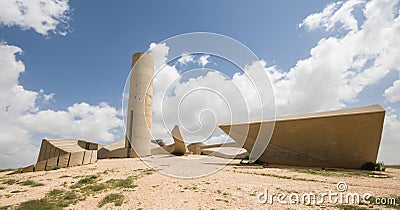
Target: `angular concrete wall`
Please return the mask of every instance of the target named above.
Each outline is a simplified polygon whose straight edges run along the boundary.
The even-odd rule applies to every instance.
[[[58,167],[62,168],[64,167],[68,167],[69,165],[70,154],[71,156],[70,152],[69,154],[61,155],[59,156]]]
[[[21,170],[22,173],[31,172],[33,172],[35,168],[35,165],[32,164],[32,165],[26,167],[22,169]]]
[[[46,165],[45,170],[52,170],[58,168],[58,156],[50,158],[47,161]]]
[[[93,150],[95,151],[92,151],[91,160],[90,158],[90,163],[95,163],[97,160],[97,151]]]
[[[44,171],[46,168],[47,160],[42,160],[44,161],[40,161],[35,164],[35,168],[34,171]]]
[[[84,155],[85,155],[85,151],[81,151],[79,152],[75,152],[71,153],[69,161],[69,166],[74,166],[83,165]]]
[[[178,126],[176,125],[175,125],[171,133],[173,138],[174,142],[173,146],[169,146],[174,148],[165,148],[170,150],[169,152],[172,154],[178,155],[182,155],[186,153],[187,152],[187,148],[184,141],[183,137],[180,131]],[[167,145],[166,147],[168,147]]]
[[[125,147],[126,142],[125,140],[121,140],[121,141],[114,142],[110,144],[103,147],[104,148],[99,149],[97,155],[98,159],[113,158],[122,158],[127,157],[128,150],[129,149]]]
[[[192,143],[187,146],[189,151],[193,154],[199,155],[203,153],[200,152],[202,152],[202,148],[203,149],[207,146],[202,142],[195,142],[193,143]]]
[[[195,142],[188,145],[188,150],[193,154],[202,155],[200,154],[206,155],[210,155],[218,157],[231,159],[234,158],[238,159],[242,159],[248,156],[249,154],[246,150],[242,148],[235,142],[224,143],[207,145],[201,142]]]
[[[83,152],[85,153],[84,155],[82,164],[84,165],[86,164],[90,164],[91,162],[92,152],[94,151],[90,151],[91,150]]]
[[[175,142],[169,145],[160,146],[157,144],[151,143],[151,154],[154,155],[164,155],[171,154],[178,155],[182,155],[186,154],[188,150],[186,146],[182,135],[177,125],[175,125],[171,133],[174,141]]]
[[[304,166],[350,168],[359,169],[365,162],[375,162],[377,157],[382,133],[385,111],[382,107],[378,105],[366,107],[335,111],[284,117],[276,119],[273,133],[267,148],[259,159],[264,162],[276,164]],[[244,143],[244,148],[250,152],[260,131],[260,125],[263,124],[273,123],[273,121],[265,121],[261,122],[254,122],[234,124],[227,124],[218,126],[240,144]]]
[[[74,166],[93,163],[97,161],[97,152],[98,144],[84,141],[80,140],[68,139],[63,139],[55,140],[43,139],[40,149],[37,163],[34,165],[28,166],[20,170],[20,172],[27,172],[36,171],[51,170],[70,166]]]

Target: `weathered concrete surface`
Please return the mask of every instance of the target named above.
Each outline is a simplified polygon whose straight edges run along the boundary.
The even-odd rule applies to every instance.
[[[83,163],[85,151],[81,151],[77,152],[71,153],[69,162],[69,166],[72,166],[83,165]]]
[[[29,172],[33,172],[35,167],[35,165],[31,164],[33,165],[30,165],[26,167],[21,169],[21,172],[24,173]]]
[[[189,151],[193,154],[198,155],[200,155],[203,148],[205,148],[205,144],[202,142],[195,142],[193,143],[192,143],[187,146]]]
[[[58,156],[54,156],[56,157],[49,158],[47,161],[45,170],[52,170],[58,167],[57,165],[58,163]]]
[[[38,160],[36,164],[23,168],[18,172],[27,172],[49,170],[71,166],[75,166],[80,165],[93,163],[97,161],[97,154],[98,144],[81,140],[71,139],[42,139],[42,142],[38,156]]]
[[[195,142],[188,145],[188,149],[192,154],[199,155],[203,154],[204,155],[210,155],[218,157],[231,159],[234,158],[241,159],[247,157],[249,154],[245,149],[241,148],[241,146],[235,142],[224,143],[207,145],[202,142]]]
[[[59,156],[58,167],[62,168],[64,167],[68,167],[69,163],[70,154],[66,154]]]
[[[212,147],[210,148],[206,148],[202,149],[202,154],[205,155],[209,155],[223,158],[232,159],[236,158],[237,159],[242,159],[248,156],[249,154],[244,148],[236,147]]]
[[[186,153],[188,151],[186,146],[182,135],[177,125],[175,125],[171,133],[173,138],[174,142],[172,145],[164,146],[163,148],[170,153],[176,155],[182,155]]]
[[[42,160],[44,161],[40,161],[35,164],[35,170],[33,171],[44,171],[46,167],[47,161],[48,160]]]
[[[259,159],[264,162],[276,164],[303,166],[350,168],[359,169],[365,162],[375,162],[377,157],[382,133],[385,111],[381,106],[377,105],[372,106],[342,110],[292,116],[277,118],[275,122],[275,127],[271,138],[267,148]],[[260,122],[253,122],[234,124],[226,124],[218,126],[227,134],[240,144],[244,143],[243,147],[250,152],[260,131],[260,125],[274,123],[273,121],[264,121]]]
[[[154,62],[153,57],[149,54],[144,53],[135,53],[132,57],[132,61],[130,79],[129,99],[128,100],[126,135],[125,146],[130,151],[132,147],[135,156],[147,156],[151,154],[150,147],[150,141],[152,137],[151,133],[152,127],[152,100],[153,86],[152,81],[154,73]],[[127,152],[126,157],[130,157],[132,152]]]
[[[82,164],[84,165],[86,164],[90,164],[92,153],[92,151],[88,150],[90,151],[85,151],[84,154],[83,160]],[[97,150],[96,151],[97,153]]]

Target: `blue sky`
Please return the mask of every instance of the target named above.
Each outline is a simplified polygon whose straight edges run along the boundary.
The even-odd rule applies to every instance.
[[[239,1],[208,1],[194,2],[189,4],[185,1],[168,2],[164,1],[122,1],[117,4],[112,4],[106,1],[70,1],[70,7],[72,8],[69,32],[66,37],[52,34],[44,36],[31,30],[21,31],[19,27],[2,27],[0,38],[10,44],[20,46],[25,51],[20,57],[26,65],[26,71],[20,78],[21,83],[28,89],[36,90],[43,89],[56,94],[54,98],[56,102],[51,104],[52,109],[64,109],[75,102],[85,101],[89,103],[97,103],[104,101],[114,106],[120,106],[120,97],[124,82],[129,72],[131,54],[138,51],[146,51],[151,42],[159,42],[169,37],[183,33],[201,31],[218,33],[230,36],[246,45],[259,57],[287,69],[294,65],[298,59],[305,57],[309,54],[309,50],[321,36],[318,32],[309,34],[302,29],[297,29],[297,24],[309,14],[321,10],[328,1],[318,1],[309,5],[299,1],[282,2],[278,1],[255,1],[250,4]]]
[[[107,143],[123,138],[123,126],[121,106],[122,93],[130,68],[131,55],[135,52],[148,50],[151,43],[156,43],[176,35],[192,32],[212,32],[232,37],[250,48],[262,62],[263,68],[268,73],[275,92],[278,115],[311,112],[379,104],[387,110],[384,133],[379,159],[392,164],[400,164],[397,152],[400,147],[400,139],[396,131],[400,129],[400,93],[399,67],[400,51],[399,7],[399,0],[352,0],[344,2],[321,0],[311,2],[298,0],[284,1],[194,1],[121,1],[117,3],[89,0],[85,1],[47,0],[40,10],[28,10],[39,6],[38,1],[25,2],[27,10],[22,13],[15,0],[0,1],[0,34],[2,59],[0,65],[5,84],[0,95],[2,109],[0,128],[6,134],[0,135],[0,158],[7,161],[0,164],[0,168],[20,166],[35,161],[41,137],[70,137],[90,139]],[[199,55],[191,61],[167,67],[171,78],[175,78],[188,68],[196,67]],[[211,57],[207,62],[206,68],[215,68],[232,78],[237,71],[222,62],[217,65],[218,59]],[[151,52],[159,54],[154,58],[161,61],[168,55],[168,46],[157,45]],[[17,150],[26,155],[19,160],[13,160],[14,152],[10,145],[13,141],[21,145]],[[203,82],[211,84],[210,78],[205,77]],[[46,20],[50,25],[44,25],[39,20]],[[19,106],[18,101],[26,105]]]

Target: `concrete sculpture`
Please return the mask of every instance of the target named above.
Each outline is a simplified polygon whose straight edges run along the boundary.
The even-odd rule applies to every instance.
[[[127,157],[127,153],[128,151],[126,147],[125,148],[126,140],[119,140],[121,141],[114,142],[103,147],[99,148],[98,153],[98,159],[115,158],[122,158]]]
[[[97,156],[98,144],[81,140],[69,139],[43,139],[39,153],[37,163],[24,168],[19,172],[28,172],[50,170],[58,168],[88,164],[93,163],[97,161]]]
[[[201,155],[210,155],[218,157],[231,159],[234,158],[241,159],[247,157],[249,154],[246,150],[242,148],[235,142],[224,143],[207,145],[202,142],[195,142],[188,145],[188,149],[192,154]]]
[[[330,167],[360,169],[363,164],[367,162],[376,162],[376,160],[380,144],[385,114],[385,110],[379,105],[342,110],[282,117],[276,119],[272,136],[266,149],[259,160],[265,162],[275,164],[303,166]],[[219,125],[221,129],[250,152],[260,131],[259,128],[262,123],[268,124],[275,121],[269,121]]]
[[[130,157],[147,156],[151,154],[150,147],[150,141],[152,137],[151,133],[152,125],[152,93],[153,89],[152,80],[154,72],[154,63],[153,58],[151,55],[144,53],[135,53],[132,57],[130,80],[129,98],[128,102],[125,146],[127,149],[126,157]]]
[[[166,154],[182,155],[186,153],[187,152],[187,148],[185,144],[181,133],[178,126],[175,126],[171,133],[174,141],[174,143],[167,145],[160,146],[160,145],[153,143],[149,143],[150,153],[152,155],[168,155]],[[121,141],[115,142],[105,146],[99,149],[98,153],[98,157],[99,159],[110,158],[121,158],[126,157],[127,148],[125,146],[125,141],[123,140]]]
[[[230,146],[232,147],[225,146],[221,146],[223,147],[210,147],[202,149],[202,150],[201,154],[205,155],[209,155],[213,156],[218,157],[229,159],[242,159],[248,156],[249,154],[246,149],[245,149],[238,147]]]
[[[169,145],[163,145],[161,146],[157,144],[153,143],[151,145],[152,149],[151,150],[151,154],[154,155],[165,155],[169,154],[178,155],[182,155],[186,154],[188,150],[186,146],[182,135],[177,125],[175,125],[171,133],[174,143],[173,143]]]
[[[183,155],[187,152],[187,148],[184,141],[183,137],[177,125],[176,124],[171,133],[174,142],[172,145],[164,146],[163,149],[164,149],[170,153],[176,155]]]

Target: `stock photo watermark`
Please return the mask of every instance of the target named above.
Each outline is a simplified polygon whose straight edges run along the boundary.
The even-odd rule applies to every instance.
[[[373,204],[377,205],[394,206],[399,206],[399,204],[396,200],[396,198],[390,197],[374,197],[373,194],[367,192],[362,194],[350,192],[347,192],[349,186],[344,182],[338,182],[336,186],[336,190],[330,190],[325,192],[317,193],[312,192],[300,193],[294,192],[290,193],[278,192],[280,193],[269,192],[268,189],[265,189],[257,195],[257,199],[260,204],[271,204],[278,203],[284,205],[315,205],[317,206],[326,204],[339,205],[358,205],[362,204],[367,205]]]

